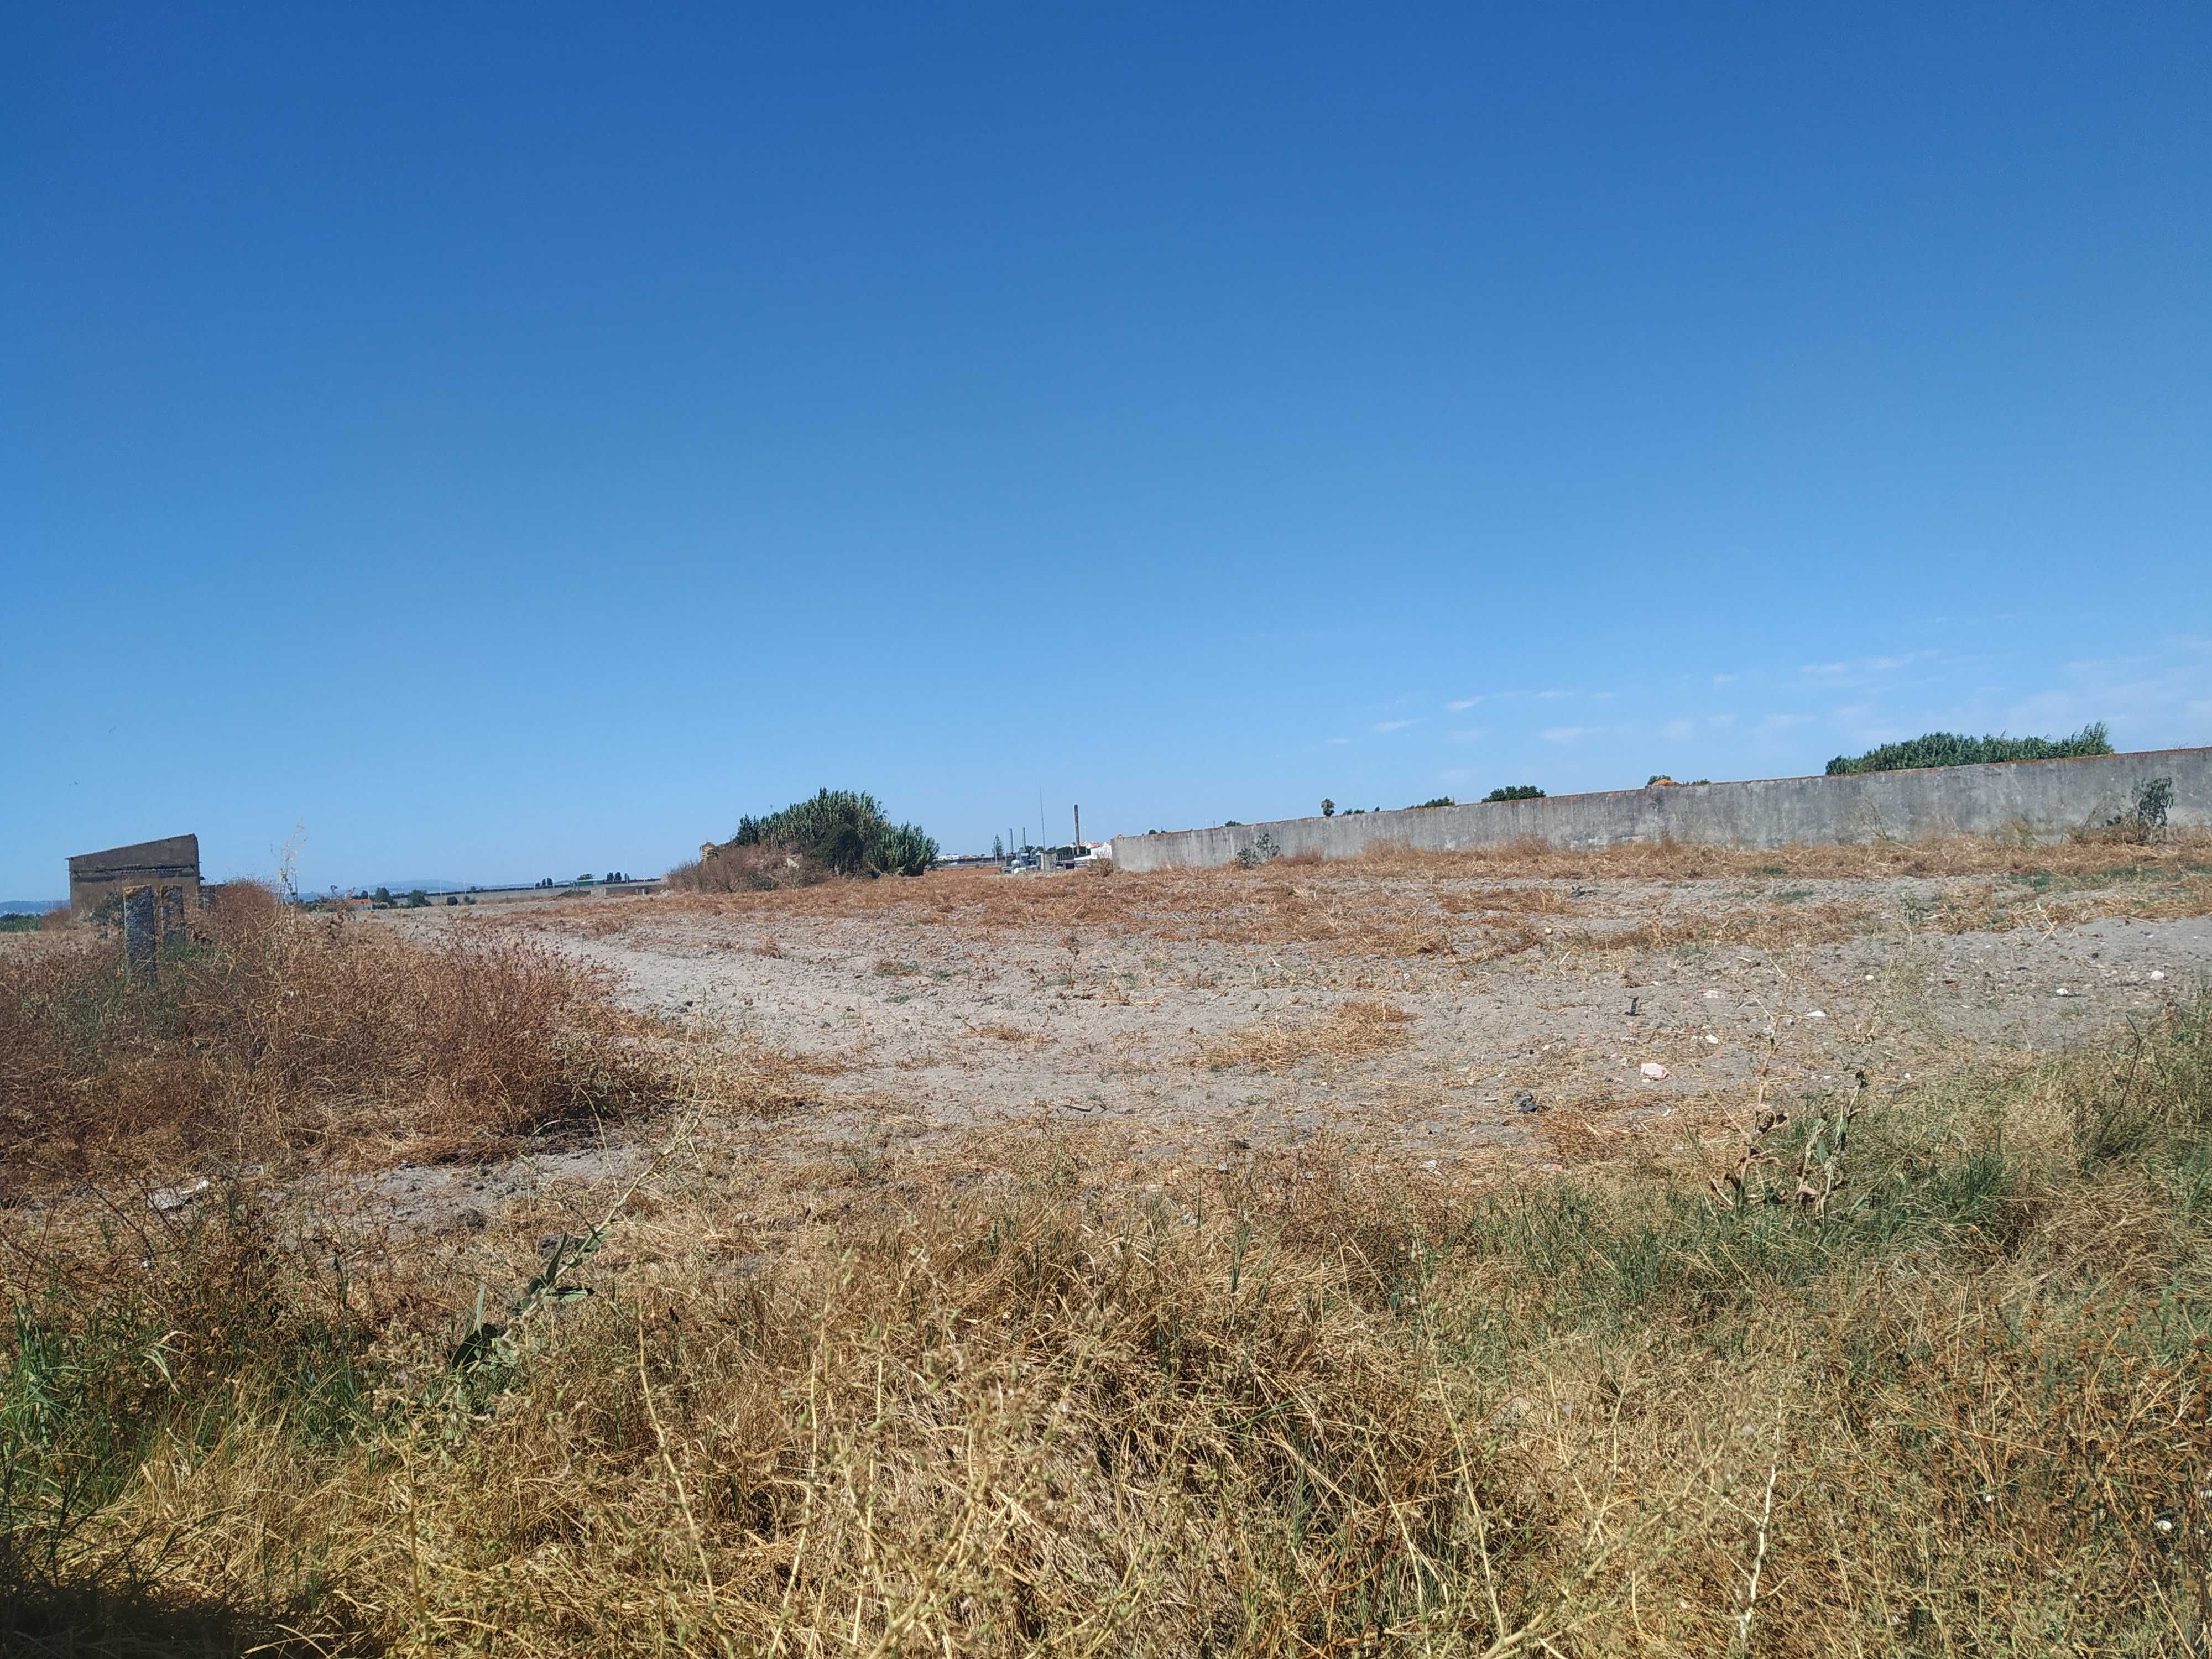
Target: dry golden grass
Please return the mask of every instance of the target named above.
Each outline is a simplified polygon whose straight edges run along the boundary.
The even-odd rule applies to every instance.
[[[899,1078],[815,1127],[809,1079],[836,1067],[691,1030],[608,1038],[669,1068],[653,1169],[590,1206],[541,1193],[475,1233],[412,1238],[288,1170],[161,1216],[127,1186],[43,1211],[0,1208],[0,1279],[15,1316],[0,1350],[0,1651],[209,1652],[1443,1654],[2180,1653],[2203,1637],[2212,1450],[2212,1031],[2202,1006],[2057,1063],[2004,1066],[1865,1108],[1830,1168],[1843,1094],[1761,1136],[1736,1209],[1710,1196],[1746,1145],[1758,1085],[1730,1083],[1653,1132],[1542,1087],[1589,1058],[1562,1049],[1517,1061],[1504,1087],[1538,1086],[1554,1176],[1519,1153],[1422,1160],[1372,1143],[1135,1145],[1103,1132],[927,1135]],[[1088,966],[1089,941],[1118,933],[1322,945],[1375,981],[1374,957],[1654,949],[1705,938],[1796,944],[1874,927],[2034,927],[2103,912],[2203,914],[2203,872],[2130,848],[2045,849],[2082,862],[2011,871],[1986,847],[1910,886],[1911,913],[1832,867],[1468,871],[1409,858],[1151,878],[939,878],[625,904],[617,925],[731,915],[742,938],[851,916],[1022,936]],[[333,1071],[283,1115],[223,1118],[234,1162],[281,1161],[295,1146],[389,1145],[409,1090],[459,1086],[415,1059],[392,1073]],[[1407,1038],[1404,1011],[1369,999],[1307,1024],[1237,1030],[1194,1061],[1256,1069],[1358,1060]],[[178,1090],[194,1079],[143,1009],[98,1075]],[[427,951],[365,927],[343,934],[438,987],[440,953],[507,950],[505,928],[470,926]],[[342,994],[386,1021],[390,976],[312,962],[317,1007]],[[36,976],[79,943],[33,935],[0,971]],[[978,1066],[1036,1035],[1008,1023],[969,1026]],[[87,1170],[103,1150],[51,1115],[28,1125]],[[526,1035],[574,1032],[557,1000],[524,1003]],[[1821,1213],[1793,1200],[1805,1171],[1840,1177]],[[545,1277],[540,1241],[590,1241],[586,1255]]]
[[[1540,844],[1428,854],[1389,846],[1340,862],[1278,860],[1257,868],[1012,878],[983,872],[939,871],[917,879],[829,883],[773,891],[667,895],[575,922],[539,913],[514,921],[523,927],[584,925],[594,933],[717,917],[780,927],[841,920],[908,922],[980,939],[1009,934],[1060,939],[1121,937],[1325,950],[1335,956],[1375,959],[1452,956],[1476,963],[1536,948],[1609,949],[1701,941],[1780,947],[1906,927],[2000,930],[2111,915],[2212,915],[2212,838],[2178,834],[2142,846],[2083,841],[2045,846],[1971,838],[1863,846],[1744,850],[1665,843],[1568,852]],[[1859,897],[1845,884],[1891,884],[1908,877],[1926,885],[1924,915],[1901,913],[1893,896]],[[1792,884],[1826,883],[1817,893]]]
[[[667,1098],[666,1068],[647,1023],[614,1003],[606,975],[534,942],[459,933],[424,945],[349,918],[281,912],[266,890],[231,883],[191,939],[165,941],[155,981],[144,984],[125,971],[118,942],[82,930],[0,952],[0,1150],[11,1189],[126,1163],[155,1175],[208,1159],[240,1164],[313,1148],[323,1159],[378,1154],[434,1156],[556,1128],[594,1126],[647,1110]]]
[[[268,1194],[111,1230],[50,1228],[33,1249],[0,1252],[18,1319],[0,1407],[0,1636],[21,1651],[121,1651],[210,1636],[209,1650],[534,1653],[1553,1653],[2179,1652],[2203,1633],[2212,1285],[2206,1274],[2212,1038],[2201,1006],[2120,1044],[2020,1076],[1882,1105],[1857,1118],[1826,1217],[1787,1201],[1802,1158],[1787,1145],[1734,1212],[1698,1198],[1705,1164],[1601,1182],[1539,1182],[1503,1166],[1470,1182],[1348,1144],[1242,1152],[1163,1168],[1103,1135],[994,1136],[933,1165],[877,1149],[822,1164],[787,1187],[684,1127],[574,1263],[547,1279],[533,1239],[577,1224],[529,1210],[457,1255],[334,1234],[301,1251]],[[497,1334],[466,1342],[484,1280]]]
[[[1407,1029],[1418,1017],[1384,1000],[1355,1000],[1340,1006],[1324,1020],[1307,1024],[1270,1020],[1242,1028],[1204,1046],[1191,1063],[1216,1068],[1284,1069],[1308,1060],[1324,1060],[1344,1064],[1401,1046],[1407,1039]]]
[[[2049,844],[1996,837],[1959,836],[1856,844],[1797,844],[1759,850],[1669,842],[1627,844],[1597,849],[1562,849],[1539,840],[1443,854],[1387,845],[1347,862],[1375,870],[1526,880],[1683,880],[1784,877],[1796,879],[1852,880],[1985,875],[2096,877],[2118,868],[2177,873],[2212,865],[2212,835],[2174,830],[2148,842],[2117,842],[2089,836]]]

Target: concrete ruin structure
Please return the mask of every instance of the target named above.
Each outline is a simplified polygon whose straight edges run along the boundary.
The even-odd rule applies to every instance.
[[[135,889],[150,891],[163,928],[182,928],[188,913],[198,908],[202,876],[196,835],[183,835],[69,857],[70,908],[73,920],[85,921],[112,903],[118,908]]]

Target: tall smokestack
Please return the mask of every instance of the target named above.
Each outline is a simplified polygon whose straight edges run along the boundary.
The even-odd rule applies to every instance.
[[[1075,841],[1079,854],[1083,845],[1080,831],[1080,811],[1079,804],[1073,807]]]

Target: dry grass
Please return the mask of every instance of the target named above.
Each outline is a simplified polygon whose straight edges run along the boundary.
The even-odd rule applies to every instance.
[[[1775,876],[1798,879],[1856,880],[1987,875],[2094,876],[2119,868],[2177,873],[2212,865],[2212,835],[2176,830],[2149,842],[2118,842],[2090,836],[2051,844],[1996,837],[1958,836],[1855,844],[1795,844],[1772,849],[1739,848],[1665,841],[1592,849],[1562,849],[1535,839],[1498,847],[1437,854],[1386,844],[1350,862],[1372,870],[1467,875],[1521,880],[1691,880]]]
[[[1407,1039],[1407,1027],[1418,1017],[1386,1001],[1355,1000],[1339,1006],[1323,1021],[1295,1024],[1273,1019],[1243,1028],[1205,1046],[1191,1063],[1221,1069],[1283,1070],[1308,1060],[1323,1060],[1343,1064],[1401,1046]]]
[[[914,880],[830,883],[770,891],[667,894],[584,922],[534,914],[513,924],[622,931],[690,919],[785,926],[848,919],[906,921],[981,939],[1004,933],[1048,938],[1144,937],[1236,945],[1300,946],[1354,957],[1458,957],[1474,963],[1540,947],[1583,949],[1697,942],[1775,945],[1829,941],[1901,926],[2002,930],[2104,915],[2212,915],[2212,837],[2179,834],[2142,846],[2084,841],[2045,846],[1978,838],[1747,850],[1662,843],[1568,852],[1538,844],[1432,854],[1388,846],[1333,864],[1280,859],[1258,868],[1024,878],[945,870]],[[1894,883],[1902,877],[1925,884],[1927,915],[1907,915],[1854,895],[1848,884]],[[1806,902],[1803,882],[1826,884]]]
[[[416,1239],[346,1216],[345,1188],[248,1177],[167,1217],[119,1183],[103,1204],[0,1211],[0,1279],[16,1315],[0,1358],[0,1649],[11,1652],[1017,1653],[1856,1654],[2187,1652],[2203,1634],[2212,1452],[2212,1006],[2196,1004],[2060,1061],[1990,1070],[1898,1097],[1882,1077],[1837,1145],[1856,1093],[1804,1100],[1759,1139],[1735,1208],[1715,1204],[1758,1109],[1746,1084],[1637,1135],[1541,1088],[1551,1049],[1512,1070],[1546,1095],[1535,1127],[1571,1174],[1347,1142],[1249,1147],[1218,1131],[1163,1148],[1097,1132],[908,1136],[900,1079],[816,1128],[806,1063],[699,1030],[662,1033],[670,1096],[697,1107],[657,1121],[665,1151],[640,1184],[577,1205],[532,1197],[478,1232]],[[2203,872],[2102,848],[2070,866],[1929,873],[1900,916],[1828,871],[1613,872],[1425,872],[1419,861],[1020,882],[966,875],[625,904],[623,916],[743,917],[749,938],[852,915],[1027,936],[1074,965],[1093,939],[1120,933],[1323,945],[1358,976],[1441,934],[1440,977],[1488,952],[1644,949],[1713,936],[1800,942],[1870,927],[2029,926],[2106,904],[2202,915]],[[1235,1032],[1194,1062],[1257,1069],[1355,1060],[1407,1040],[1404,1011],[1373,1000]],[[398,1093],[343,1071],[313,1102],[328,1145],[358,1118],[385,1145]],[[242,1118],[228,1146],[288,1149],[293,1115]],[[852,969],[938,959],[898,934],[855,952]],[[970,1023],[979,1066],[1037,1031]],[[389,981],[367,971],[329,982],[380,1011]],[[112,1070],[173,1060],[163,1027]],[[480,951],[514,934],[465,926],[448,950]],[[78,945],[29,935],[22,963]],[[362,927],[354,942],[438,957]]]
[[[251,1190],[178,1219],[54,1233],[6,1258],[18,1319],[0,1405],[0,1488],[13,1651],[123,1651],[149,1632],[298,1650],[849,1653],[2157,1653],[2188,1650],[2203,1624],[2212,1322],[2212,1028],[2202,1005],[2107,1048],[2023,1074],[1885,1104],[1857,1118],[1826,1217],[1787,1201],[1803,1158],[1785,1129],[1735,1211],[1699,1197],[1705,1166],[1598,1182],[1455,1183],[1341,1145],[1138,1166],[1105,1138],[1009,1137],[964,1149],[957,1166],[827,1165],[790,1194],[681,1136],[570,1267],[531,1288],[536,1213],[456,1258],[328,1237],[310,1251]],[[455,1352],[483,1278],[503,1328]]]
[[[140,982],[124,969],[118,942],[82,931],[0,951],[0,1146],[10,1188],[127,1165],[156,1176],[211,1161],[240,1165],[314,1149],[320,1158],[404,1149],[422,1157],[631,1115],[665,1098],[669,1083],[644,1023],[613,1002],[606,976],[532,941],[455,933],[430,945],[409,943],[374,924],[282,912],[265,890],[232,883],[191,939],[165,940],[155,982]]]

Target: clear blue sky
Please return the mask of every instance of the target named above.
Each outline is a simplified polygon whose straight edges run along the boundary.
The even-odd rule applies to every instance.
[[[1541,784],[1553,791],[1817,771],[1834,752],[1934,727],[2050,732],[2103,717],[2125,748],[2212,740],[2212,9],[2136,7],[927,7],[374,9],[14,6],[0,27],[0,896],[57,895],[68,852],[192,829],[213,874],[263,871],[298,822],[305,884],[650,870],[819,784],[866,787],[961,850],[1080,802],[1088,836]]]

